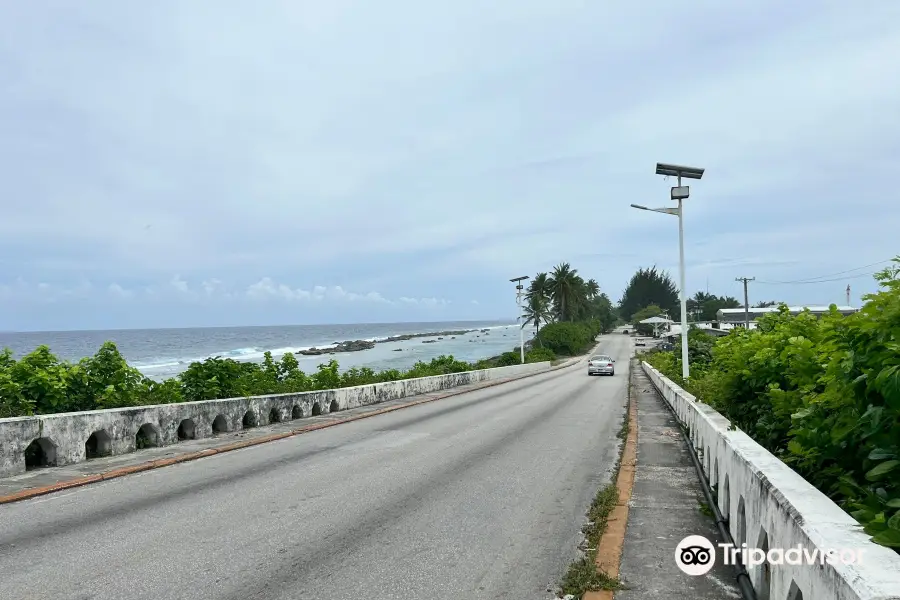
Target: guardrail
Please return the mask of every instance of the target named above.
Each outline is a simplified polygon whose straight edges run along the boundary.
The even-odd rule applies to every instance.
[[[690,434],[690,439],[697,450],[710,485],[715,489],[719,508],[737,545],[743,544],[766,552],[800,547],[810,557],[816,552],[815,564],[809,565],[801,554],[800,564],[789,564],[787,556],[780,558],[774,554],[777,564],[748,565],[748,570],[759,598],[775,600],[900,600],[900,555],[888,548],[875,544],[854,519],[811,484],[746,434],[733,428],[729,420],[670,380],[646,362],[642,362],[642,368]],[[837,552],[833,559],[821,559],[829,551]]]
[[[32,466],[63,466],[95,457],[126,454],[146,446],[161,446],[262,425],[330,413],[475,383],[527,375],[551,370],[550,362],[541,362],[328,390],[167,404],[0,419],[0,478],[20,474]]]

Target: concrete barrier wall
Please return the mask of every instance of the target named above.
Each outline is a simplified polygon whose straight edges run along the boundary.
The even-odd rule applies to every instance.
[[[135,451],[139,443],[154,446],[174,444],[181,440],[205,438],[214,434],[359,407],[478,382],[483,382],[548,371],[551,367],[550,362],[542,362],[337,389],[291,394],[282,394],[46,415],[0,419],[0,478],[15,475],[26,471],[25,451],[34,441],[40,446],[48,466],[61,466],[86,460],[88,451],[101,455],[119,455]]]
[[[748,548],[785,550],[799,546],[810,552],[853,550],[862,552],[858,564],[844,564],[839,559],[833,564],[817,564],[758,566],[748,569],[759,598],[775,600],[877,600],[900,599],[900,556],[891,549],[874,544],[856,521],[820,491],[743,432],[731,429],[730,421],[667,378],[645,361],[642,368],[687,429],[708,478],[717,491],[719,509],[727,520],[736,546],[746,543]]]

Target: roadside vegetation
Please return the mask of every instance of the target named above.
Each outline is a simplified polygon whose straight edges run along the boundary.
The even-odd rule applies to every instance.
[[[74,363],[59,360],[46,345],[17,360],[9,349],[0,352],[0,418],[261,395],[281,393],[294,393],[370,384],[519,364],[521,360],[519,349],[485,360],[469,363],[450,356],[440,356],[428,362],[418,362],[407,370],[374,370],[363,366],[341,371],[336,359],[320,364],[313,373],[303,373],[294,354],[286,354],[278,360],[267,352],[262,362],[242,362],[227,358],[213,357],[192,364],[179,376],[161,381],[152,380],[127,363],[113,342],[105,342],[96,354]],[[550,274],[540,274],[532,281],[523,327],[535,327],[537,334],[525,357],[527,363],[550,361],[583,353],[590,349],[597,335],[610,329],[617,320],[612,305],[594,280],[586,282],[567,264],[562,264]]]
[[[880,291],[865,297],[861,312],[843,317],[832,304],[830,313],[818,318],[808,312],[792,316],[786,307],[759,320],[757,329],[734,328],[726,337],[713,338],[696,329],[689,331],[688,348],[692,377],[686,383],[681,378],[680,339],[673,351],[648,353],[646,360],[671,379],[714,408],[836,502],[861,523],[874,542],[900,551],[900,257],[891,266],[876,275]]]

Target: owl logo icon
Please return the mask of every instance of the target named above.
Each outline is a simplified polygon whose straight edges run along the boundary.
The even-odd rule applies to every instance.
[[[715,548],[712,542],[703,536],[694,535],[684,538],[677,546],[675,552],[675,561],[680,570],[688,575],[695,576],[705,575],[715,566]]]

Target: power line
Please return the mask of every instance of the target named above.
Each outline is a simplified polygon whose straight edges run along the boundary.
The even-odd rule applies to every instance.
[[[865,277],[870,277],[875,275],[879,272],[871,272],[862,274],[844,277],[840,277],[829,279],[809,280],[787,281],[778,281],[774,282],[766,281],[758,281],[755,283],[774,285],[782,285],[815,284],[828,282],[843,281]]]
[[[887,259],[859,267],[820,276],[797,280],[789,281],[760,281],[757,283],[774,284],[792,284],[815,283],[834,281],[843,279],[873,276],[875,273],[868,273],[846,277],[839,277],[835,279],[823,279],[830,278],[847,273],[851,273],[863,269],[873,267],[880,264],[892,261],[894,259]]]

